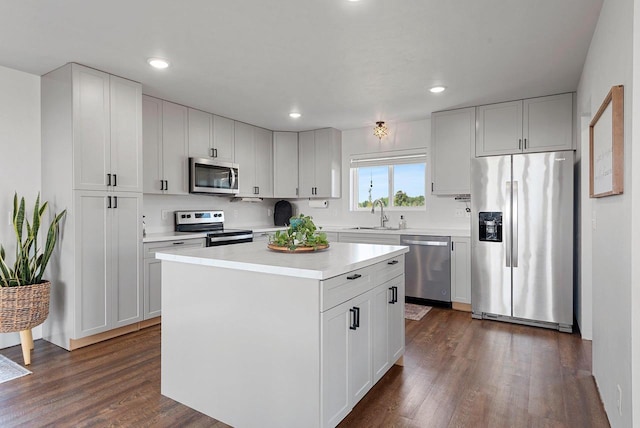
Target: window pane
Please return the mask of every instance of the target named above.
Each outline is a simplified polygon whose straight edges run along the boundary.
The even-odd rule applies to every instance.
[[[387,207],[388,205],[389,186],[388,175],[388,166],[378,166],[376,167],[361,167],[357,169],[358,179],[358,208],[371,207],[372,202],[380,198]]]
[[[394,165],[394,206],[425,206],[425,164],[420,163],[414,164]]]

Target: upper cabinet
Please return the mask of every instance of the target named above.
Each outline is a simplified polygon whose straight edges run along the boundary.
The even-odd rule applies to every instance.
[[[298,133],[294,132],[273,132],[274,178],[274,198],[298,198]]]
[[[234,129],[235,136],[234,149],[234,155],[235,161],[239,166],[239,197],[273,197],[273,146],[272,142],[273,136],[271,131],[240,122],[235,122]]]
[[[432,193],[438,195],[470,194],[470,161],[472,148],[475,144],[475,107],[433,113],[431,117],[432,173]]]
[[[72,95],[74,176],[73,187],[78,190],[108,190],[142,192],[142,164],[141,87],[139,83],[127,80],[76,64],[70,64],[65,67],[71,78]]]
[[[195,109],[188,108],[188,127],[189,157],[202,158],[210,158],[222,161],[233,162],[234,158],[234,124],[233,120],[218,116]]]
[[[567,93],[558,95],[481,106],[477,108],[476,156],[486,156],[519,153],[554,151],[573,149],[573,93]]]
[[[306,198],[339,198],[341,193],[341,131],[331,128],[320,129],[320,130],[299,132],[299,196]]]
[[[144,158],[144,193],[167,194],[179,195],[188,193],[188,112],[186,107],[148,96],[143,96],[143,116],[144,136],[143,140]]]

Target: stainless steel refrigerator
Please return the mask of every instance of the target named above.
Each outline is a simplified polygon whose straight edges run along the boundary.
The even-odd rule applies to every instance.
[[[471,165],[472,225],[471,251],[472,317],[492,319],[559,329],[571,333],[573,321],[573,175],[574,153],[570,151],[474,158]]]

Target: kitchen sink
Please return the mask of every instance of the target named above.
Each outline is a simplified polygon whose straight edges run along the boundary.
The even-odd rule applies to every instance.
[[[399,228],[398,227],[394,227],[384,226],[385,227],[377,226],[355,226],[357,227],[352,227],[348,229],[351,230],[399,230]]]

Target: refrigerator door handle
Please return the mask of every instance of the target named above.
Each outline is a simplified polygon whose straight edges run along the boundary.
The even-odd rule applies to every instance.
[[[505,267],[511,267],[511,248],[512,250],[511,241],[512,232],[511,223],[511,207],[509,203],[505,212],[505,224],[507,225],[506,229],[505,238]],[[511,192],[512,186],[510,181],[505,183],[505,190],[508,201],[511,196]]]
[[[512,245],[512,267],[518,267],[518,181],[513,181],[512,206]]]

